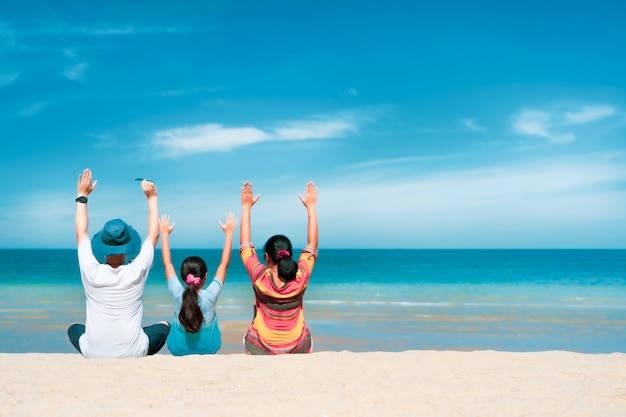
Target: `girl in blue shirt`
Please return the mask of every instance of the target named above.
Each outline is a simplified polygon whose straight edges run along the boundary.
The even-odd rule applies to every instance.
[[[180,281],[177,276],[171,260],[171,256],[169,244],[169,235],[174,229],[175,223],[170,224],[170,216],[164,215],[160,219],[162,257],[169,291],[173,298],[175,305],[175,317],[167,341],[169,351],[176,356],[195,354],[215,354],[221,346],[221,335],[215,310],[217,299],[223,287],[232,250],[232,239],[236,224],[236,219],[233,213],[227,213],[224,225],[220,220],[220,225],[225,235],[225,241],[220,264],[212,281],[206,285],[208,273],[206,264],[200,257],[194,256],[186,258],[181,265]]]

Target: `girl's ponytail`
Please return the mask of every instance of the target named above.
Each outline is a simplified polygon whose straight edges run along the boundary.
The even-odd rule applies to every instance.
[[[201,330],[204,319],[203,314],[198,303],[198,297],[197,288],[201,288],[204,283],[207,272],[207,268],[205,263],[200,257],[187,257],[183,262],[181,268],[181,277],[185,280],[186,286],[182,299],[181,309],[178,317],[181,324],[188,333],[196,333]]]
[[[179,316],[179,321],[188,333],[197,333],[201,328],[204,320],[203,315],[198,303],[198,294],[194,285],[187,285],[182,298],[182,304]]]

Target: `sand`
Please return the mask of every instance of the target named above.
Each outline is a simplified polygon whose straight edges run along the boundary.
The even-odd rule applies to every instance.
[[[78,354],[0,354],[0,416],[160,416],[169,417],[182,415],[241,416],[521,416],[626,416],[626,354],[586,354],[558,351],[527,353],[516,353],[489,351],[464,352],[442,351],[373,352],[361,353],[342,351],[273,357],[249,356],[239,353],[204,356],[175,357],[163,354],[138,359],[85,359]]]

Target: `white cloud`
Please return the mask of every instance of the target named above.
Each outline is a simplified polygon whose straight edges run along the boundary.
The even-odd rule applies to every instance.
[[[487,129],[486,128],[477,124],[476,123],[473,119],[464,119],[460,121],[464,124],[463,125],[472,130],[479,131],[484,131]]]
[[[92,36],[127,36],[139,34],[170,33],[176,33],[189,32],[186,29],[178,27],[165,27],[129,25],[92,27],[59,25],[58,26],[50,25],[52,26],[34,28],[26,31],[20,31],[20,35],[33,36],[79,35]],[[0,31],[0,36],[3,34]]]
[[[526,135],[543,137],[554,143],[569,143],[575,140],[575,136],[571,133],[554,133],[550,131],[552,128],[552,118],[550,114],[546,112],[534,110],[526,110],[514,117],[513,127],[516,133]]]
[[[615,110],[609,106],[585,106],[580,110],[576,112],[567,112],[564,116],[567,121],[574,124],[586,123],[603,119],[611,116],[615,114]]]
[[[343,120],[328,120],[324,121],[299,121],[288,123],[287,126],[272,129],[276,133],[272,136],[276,139],[294,139],[296,140],[329,138],[341,136],[346,132],[352,132],[356,131],[356,126],[351,122]]]
[[[364,162],[347,165],[343,168],[352,169],[357,169],[380,166],[391,165],[398,165],[411,164],[417,162],[428,162],[446,160],[457,158],[459,155],[451,154],[446,155],[412,156],[397,158],[393,158],[376,160],[372,160]]]
[[[0,87],[3,87],[13,83],[18,77],[18,73],[0,73]]]
[[[545,137],[549,137],[550,135],[547,130],[547,124],[550,118],[549,114],[539,111],[525,111],[515,117],[514,124],[514,128],[517,133],[528,135],[535,135]]]
[[[220,92],[225,89],[222,87],[212,87],[214,88],[206,87],[201,87],[197,88],[183,89],[176,90],[172,90],[155,93],[150,94],[150,96],[170,97],[175,96],[182,96],[200,93],[209,93]]]
[[[63,50],[64,55],[71,58],[75,58],[77,57],[77,53],[72,49],[68,49],[70,48]]]
[[[71,80],[80,81],[84,82],[84,74],[86,70],[89,66],[86,62],[80,62],[66,69],[64,72],[65,77]]]
[[[137,33],[136,27],[128,26],[118,27],[96,28],[88,28],[82,29],[83,34],[98,35],[106,35],[104,36],[113,35],[129,35]]]
[[[154,34],[185,33],[189,33],[192,29],[185,26],[147,26],[137,25],[97,26],[87,26],[60,24],[51,24],[47,26],[34,26],[17,30],[4,29],[0,20],[0,47],[12,47],[16,45],[15,37],[32,37],[69,36],[117,37],[121,37],[137,35]]]
[[[513,117],[513,128],[515,132],[523,135],[536,136],[542,137],[548,139],[551,143],[558,144],[570,143],[576,139],[576,135],[572,132],[566,132],[562,131],[575,129],[578,124],[579,125],[601,120],[616,114],[614,107],[603,105],[586,106],[580,106],[575,110],[565,111],[561,109],[549,111],[541,110],[524,110]]]
[[[233,148],[263,141],[269,138],[268,134],[256,128],[249,127],[235,128],[226,128],[220,124],[206,124],[196,126],[172,129],[158,132],[154,135],[153,143],[157,148],[161,148],[169,152],[169,156],[181,155],[191,153],[218,151],[226,151]]]
[[[159,150],[165,151],[167,155],[172,156],[201,152],[226,151],[238,147],[266,141],[289,140],[321,139],[342,136],[348,132],[356,131],[356,126],[348,120],[305,120],[301,121],[288,122],[285,126],[264,130],[254,127],[245,127],[227,128],[220,124],[208,124],[179,128],[156,132],[151,143]]]
[[[189,29],[184,27],[178,26],[177,27],[169,26],[160,27],[156,26],[137,26],[128,25],[126,26],[92,27],[79,27],[72,30],[73,33],[78,33],[86,35],[101,36],[126,36],[138,34],[148,34],[171,33],[185,33],[189,32]]]
[[[101,150],[109,149],[120,146],[120,141],[116,135],[112,134],[101,134],[97,133],[85,132],[84,134],[89,137],[95,139],[92,143],[95,148]]]

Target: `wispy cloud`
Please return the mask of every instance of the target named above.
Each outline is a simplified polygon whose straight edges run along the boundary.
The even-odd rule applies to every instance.
[[[225,151],[233,148],[267,140],[271,137],[259,129],[251,127],[231,128],[227,128],[219,124],[205,124],[190,127],[176,128],[155,133],[154,138],[152,142],[154,146],[167,152],[171,156],[183,155],[190,153],[199,153],[215,151]]]
[[[567,112],[564,116],[567,121],[574,124],[586,123],[603,119],[611,116],[615,114],[615,110],[611,107],[607,106],[584,106],[583,108],[577,111],[573,112]]]
[[[79,81],[83,82],[85,81],[84,76],[85,71],[86,71],[90,65],[84,62],[80,62],[64,70],[65,77],[71,80]]]
[[[138,33],[137,27],[131,26],[117,26],[119,27],[89,28],[84,28],[80,29],[81,33],[90,35],[107,36],[113,35],[118,36],[130,35]]]
[[[86,35],[103,36],[126,36],[138,34],[150,34],[173,33],[188,33],[190,29],[179,26],[166,26],[164,27],[152,26],[132,25],[120,26],[99,27],[87,28],[78,28],[76,31]]]
[[[73,35],[96,36],[116,36],[116,37],[137,35],[171,33],[188,33],[189,29],[178,26],[163,26],[129,25],[117,25],[85,26],[75,25],[71,26],[65,25],[53,25],[48,26],[23,28],[18,31],[11,32],[0,28],[0,42],[7,44],[14,44],[13,39],[15,35],[28,36],[58,36]]]
[[[101,150],[108,149],[120,146],[120,141],[116,135],[112,134],[102,134],[87,132],[83,133],[88,137],[96,139],[92,141],[94,148]]]
[[[525,135],[533,135],[545,137],[550,137],[548,130],[548,124],[550,117],[548,113],[540,111],[524,111],[514,117],[514,121],[513,126],[516,132]]]
[[[527,110],[515,116],[513,126],[516,133],[526,135],[543,137],[549,140],[550,142],[560,144],[569,143],[575,140],[575,136],[571,133],[556,133],[551,131],[552,127],[552,118],[550,114],[543,111],[531,110]]]
[[[574,129],[576,125],[581,125],[601,120],[614,115],[616,111],[613,107],[604,105],[587,105],[568,110],[537,110],[535,109],[525,110],[513,116],[513,129],[516,133],[524,135],[542,137],[548,139],[550,143],[559,144],[564,144],[572,142],[576,139],[576,135],[570,130]]]
[[[63,50],[63,54],[70,58],[75,58],[78,56],[75,50],[70,48],[68,48]]]
[[[344,120],[325,120],[317,121],[306,120],[304,121],[289,122],[286,126],[273,129],[272,137],[277,140],[281,139],[286,140],[321,139],[342,136],[347,132],[355,132],[357,129],[353,122]]]
[[[195,88],[172,90],[159,92],[155,93],[151,93],[150,96],[170,97],[191,95],[201,93],[212,93],[224,91],[224,87],[199,87]]]
[[[327,119],[325,120],[305,120],[289,122],[281,126],[265,129],[254,127],[226,127],[220,124],[206,124],[172,129],[156,132],[153,137],[152,142],[154,147],[170,156],[176,156],[191,153],[197,153],[219,151],[227,151],[237,147],[268,141],[320,139],[340,137],[350,132],[355,132],[358,128],[352,121],[341,119]]]
[[[469,119],[465,119],[461,120],[461,123],[466,127],[472,130],[477,131],[486,131],[486,128],[482,126],[477,124],[474,120],[475,119],[467,118]]]
[[[446,160],[457,158],[459,155],[451,154],[449,155],[439,155],[419,156],[396,158],[383,159],[366,161],[365,162],[346,165],[344,168],[349,169],[354,169],[376,167],[392,165],[401,165],[419,162],[426,162]]]
[[[0,87],[3,87],[13,83],[18,77],[18,73],[0,73]]]

